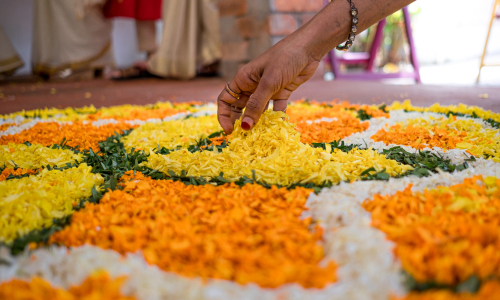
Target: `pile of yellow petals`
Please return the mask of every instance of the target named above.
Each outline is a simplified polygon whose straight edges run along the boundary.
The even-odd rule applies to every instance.
[[[196,186],[168,180],[155,180],[145,177],[140,173],[129,172],[124,178],[123,189],[106,193],[98,205],[87,204],[85,208],[73,214],[70,225],[52,236],[50,242],[73,246],[90,244],[122,253],[141,251],[149,263],[157,265],[164,270],[190,277],[215,278],[230,280],[243,284],[253,282],[265,287],[276,287],[287,283],[296,282],[306,287],[322,288],[327,284],[336,280],[334,262],[319,265],[324,257],[321,242],[323,231],[319,226],[313,226],[310,217],[301,221],[300,216],[305,209],[306,199],[313,190],[302,188],[290,190],[273,186],[270,190],[256,184],[250,184],[240,187],[233,184]]]
[[[50,146],[56,144],[60,144],[66,138],[66,145],[73,147],[79,147],[80,150],[92,148],[93,152],[98,152],[100,149],[98,142],[106,140],[109,137],[118,133],[120,134],[124,132],[122,131],[137,127],[124,122],[116,124],[108,124],[97,127],[90,124],[84,124],[80,121],[69,124],[60,124],[56,122],[48,122],[38,123],[34,126],[17,134],[2,136],[0,138],[0,145],[4,145],[12,143],[21,144],[28,141],[32,144],[40,144],[44,146]]]
[[[99,272],[90,276],[81,284],[77,286],[73,286],[67,291],[63,289],[52,287],[50,283],[39,277],[33,277],[30,283],[23,280],[15,279],[0,284],[0,299],[11,300],[134,300],[134,297],[126,297],[121,294],[120,289],[127,277],[119,277],[113,280],[106,272]]]
[[[361,105],[351,104],[345,101],[344,102],[330,101],[332,102],[319,103],[315,101],[308,102],[302,101],[296,101],[289,105],[287,112],[291,123],[297,123],[317,120],[323,118],[342,118],[351,117],[356,118],[357,114],[357,110],[362,109],[364,110],[373,117],[387,117],[390,115],[382,111],[375,106]]]
[[[27,177],[0,182],[0,210],[1,214],[0,223],[0,242],[8,243],[32,230],[50,226],[53,222],[53,218],[62,218],[72,213],[73,204],[76,204],[78,200],[87,198],[91,196],[91,192],[93,185],[97,188],[103,183],[103,179],[100,174],[95,174],[91,173],[92,168],[82,163],[79,167],[67,169],[62,171],[44,169],[36,175]]]
[[[80,120],[85,118],[87,114],[95,113],[96,109],[93,105],[78,108],[74,108],[70,107],[62,109],[52,108],[48,108],[32,110],[27,111],[23,110],[18,112],[13,113],[4,115],[0,115],[0,118],[14,118],[17,116],[22,116],[28,118],[36,118],[45,119],[56,118],[57,120],[64,121]]]
[[[447,114],[449,112],[465,114],[471,115],[471,117],[474,113],[478,117],[486,120],[491,119],[495,121],[500,122],[500,113],[494,113],[488,110],[488,111],[476,106],[468,106],[464,104],[446,106],[442,106],[438,103],[434,104],[429,107],[421,107],[413,106],[409,100],[407,100],[402,103],[395,101],[389,106],[386,108],[389,110],[404,110],[411,111],[428,112],[443,113]]]
[[[241,128],[239,119],[235,125],[235,130],[231,136],[229,146],[223,149],[221,153],[216,150],[191,153],[186,150],[179,150],[166,155],[151,153],[145,165],[149,167],[163,172],[168,175],[169,169],[179,175],[184,171],[190,176],[210,178],[217,177],[222,171],[226,180],[235,181],[244,176],[251,177],[253,169],[257,180],[271,184],[290,185],[296,183],[310,183],[321,184],[327,182],[336,183],[343,180],[355,180],[360,178],[360,174],[367,169],[373,167],[378,171],[385,169],[390,176],[395,176],[412,169],[409,165],[402,165],[372,150],[363,150],[353,149],[350,153],[345,153],[337,149],[331,153],[331,148],[327,151],[304,144],[300,140],[300,133],[294,130],[293,125],[288,122],[284,113],[267,110],[252,130],[246,132]]]
[[[477,157],[489,157],[495,161],[500,162],[500,143],[496,141],[500,131],[498,130],[484,128],[478,123],[473,120],[457,120],[456,117],[442,118],[429,120],[419,119],[410,120],[405,124],[398,124],[389,128],[389,130],[381,129],[378,133],[371,138],[377,141],[381,141],[387,144],[398,144],[411,146],[418,149],[422,149],[426,147],[439,147],[445,150],[452,149],[463,149]]]
[[[10,175],[15,176],[26,175],[24,174],[34,175],[38,173],[41,169],[36,170],[28,169],[16,168],[18,169],[4,168],[0,174],[0,181],[5,181]]]
[[[482,284],[479,290],[474,294],[463,292],[465,293],[453,293],[452,291],[444,289],[442,290],[432,290],[421,292],[411,292],[405,297],[400,300],[495,300],[499,299],[500,291],[500,281],[491,280],[486,282]]]
[[[124,105],[102,108],[99,109],[95,114],[91,114],[87,117],[89,120],[106,119],[112,118],[116,120],[143,120],[160,118],[160,119],[183,112],[195,110],[192,106],[194,102],[175,104],[175,105],[169,102],[159,102],[155,104],[143,106],[135,105]]]
[[[411,185],[405,190],[392,196],[376,195],[373,200],[365,201],[362,206],[372,214],[372,225],[383,231],[389,239],[396,243],[395,253],[402,263],[404,269],[410,273],[418,282],[433,282],[449,285],[461,283],[474,274],[482,280],[500,276],[500,181],[493,176],[483,179],[480,175],[466,180],[461,184],[448,187],[440,187],[422,192],[411,192]]]
[[[69,163],[71,164],[82,160],[82,154],[75,154],[72,150],[53,149],[37,144],[30,145],[10,143],[6,145],[0,145],[0,167],[5,168],[5,167],[12,168],[17,167],[27,169],[37,169],[48,165],[52,166],[61,167]]]
[[[306,122],[301,122],[297,124],[295,128],[301,135],[300,141],[307,144],[314,143],[328,143],[342,139],[354,133],[364,131],[369,128],[369,122],[362,122],[358,119],[346,114],[347,116],[331,122],[321,122],[317,123],[315,122],[310,124]]]
[[[160,148],[174,149],[178,147],[184,148],[195,144],[201,139],[208,136],[213,133],[222,130],[219,124],[216,116],[203,116],[205,117],[191,118],[183,120],[178,120],[155,123],[147,123],[137,128],[130,134],[122,139],[125,147],[128,151],[132,149],[149,151]]]

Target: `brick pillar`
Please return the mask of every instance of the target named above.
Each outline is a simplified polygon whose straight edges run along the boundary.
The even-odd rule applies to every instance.
[[[240,66],[257,57],[271,46],[271,42],[267,18],[270,13],[269,0],[220,0],[218,4],[220,12],[221,31],[222,41],[222,51],[223,57],[222,59],[221,72],[224,78],[232,78]]]
[[[232,78],[240,66],[255,58],[265,51],[284,37],[291,33],[310,20],[323,6],[323,0],[219,0],[218,4],[220,12],[220,16],[222,41],[222,50],[223,54],[221,70],[223,77],[228,78]]]
[[[291,33],[307,22],[318,12],[323,8],[323,0],[269,0],[270,4],[271,13],[269,17],[269,24],[271,40],[273,45],[287,35]]]

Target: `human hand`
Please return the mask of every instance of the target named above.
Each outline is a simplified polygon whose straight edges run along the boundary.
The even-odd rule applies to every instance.
[[[233,92],[241,96],[237,99],[224,89],[218,97],[218,120],[227,135],[233,132],[235,121],[241,117],[243,108],[246,108],[242,119],[241,127],[246,130],[250,130],[258,121],[261,115],[268,105],[269,100],[273,100],[273,111],[286,111],[288,98],[297,88],[312,77],[319,64],[319,60],[308,54],[306,48],[300,46],[300,39],[292,35],[284,39],[257,58],[239,69],[236,75],[229,83],[229,88]]]
[[[333,0],[312,19],[257,58],[241,68],[229,84],[229,90],[241,96],[237,99],[224,89],[218,97],[218,121],[228,135],[233,131],[235,121],[241,117],[243,108],[246,108],[242,120],[241,127],[246,130],[250,130],[257,122],[271,99],[274,100],[274,111],[286,111],[288,98],[299,86],[312,77],[321,59],[325,54],[336,46],[345,41],[351,31],[350,1]],[[355,0],[360,22],[357,24],[357,33],[361,32],[380,20],[416,0]]]

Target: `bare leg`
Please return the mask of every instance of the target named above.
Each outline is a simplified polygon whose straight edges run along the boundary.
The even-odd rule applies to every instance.
[[[139,51],[147,53],[148,57],[153,54],[157,50],[156,39],[156,28],[154,20],[148,21],[144,21],[136,20],[136,31],[137,35],[138,47]]]

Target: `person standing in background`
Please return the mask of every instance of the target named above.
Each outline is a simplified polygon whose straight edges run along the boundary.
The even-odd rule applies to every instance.
[[[220,30],[219,12],[214,0],[186,0],[182,1],[172,0],[164,0],[162,7],[163,21],[164,19],[162,40],[158,50],[148,62],[148,71],[156,76],[165,77],[172,77],[182,79],[187,79],[194,78],[197,74],[202,75],[216,75],[219,61],[222,57]]]
[[[23,66],[24,64],[23,62],[12,45],[7,35],[4,31],[0,25],[0,80],[1,80],[13,74],[15,70]]]
[[[161,8],[162,0],[108,0],[103,8],[104,16],[107,18],[114,18],[118,17],[131,18],[135,19],[136,32],[138,45],[138,50],[146,53],[148,59],[154,54],[157,48],[156,39],[156,28],[155,21],[161,19]],[[121,79],[131,77],[141,77],[141,70],[145,70],[147,61],[135,62],[132,67],[122,70],[114,71],[110,73],[110,78]]]
[[[33,40],[32,61],[33,73],[47,79],[57,76],[61,78],[65,78],[77,72],[95,70],[95,76],[99,77],[104,67],[113,65],[113,56],[111,50],[111,33],[112,25],[111,20],[105,19],[102,10],[105,0],[36,0],[34,4],[34,21]]]
[[[163,0],[161,13],[163,22],[162,40],[157,50],[148,60],[146,64],[136,64],[131,68],[120,71],[120,76],[111,76],[115,79],[129,79],[152,76],[165,78],[190,79],[196,76],[217,76],[219,62],[222,56],[218,8],[214,0]]]

